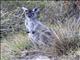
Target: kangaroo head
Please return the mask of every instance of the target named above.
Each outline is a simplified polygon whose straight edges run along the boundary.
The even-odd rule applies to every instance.
[[[22,7],[23,10],[25,14],[25,18],[27,16],[29,18],[37,18],[40,10],[39,8],[28,9],[24,7]]]

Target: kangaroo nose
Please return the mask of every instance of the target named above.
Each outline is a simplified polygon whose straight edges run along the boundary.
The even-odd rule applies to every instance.
[[[28,17],[32,17],[31,13],[30,15],[29,13]]]
[[[33,13],[29,13],[28,16],[29,17],[33,17]]]

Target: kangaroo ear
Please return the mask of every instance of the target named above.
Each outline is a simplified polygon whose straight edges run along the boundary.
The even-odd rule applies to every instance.
[[[28,9],[24,7],[22,7],[22,10],[25,11],[23,12],[28,11]]]
[[[36,13],[40,12],[40,9],[36,7],[35,9],[34,7],[32,11],[36,12]]]

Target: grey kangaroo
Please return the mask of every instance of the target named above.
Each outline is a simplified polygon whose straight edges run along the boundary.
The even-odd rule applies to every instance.
[[[23,9],[25,16],[25,25],[27,30],[26,30],[31,41],[32,41],[33,45],[39,48],[43,46],[47,47],[45,46],[50,47],[54,45],[54,41],[59,38],[57,36],[55,32],[55,31],[52,30],[43,24],[38,20],[38,17],[40,10],[39,8],[28,9],[24,7],[21,8]]]

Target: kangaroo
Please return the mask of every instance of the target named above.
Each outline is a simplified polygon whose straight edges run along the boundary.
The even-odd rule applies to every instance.
[[[39,48],[45,46],[46,47],[50,47],[54,45],[54,40],[55,42],[57,38],[58,39],[57,35],[56,35],[55,31],[53,31],[49,28],[43,24],[38,20],[38,17],[40,10],[39,8],[28,9],[24,7],[21,8],[23,9],[25,16],[25,25],[27,30],[26,30],[31,41],[32,41],[33,45]]]

